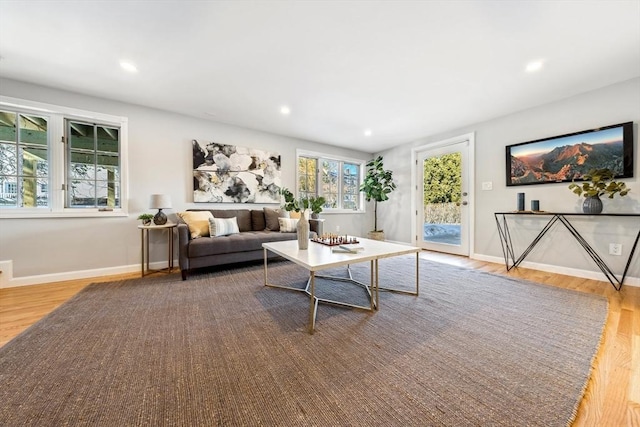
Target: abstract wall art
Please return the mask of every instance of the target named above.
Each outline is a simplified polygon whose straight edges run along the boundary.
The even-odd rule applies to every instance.
[[[199,203],[280,203],[281,173],[281,159],[278,153],[245,147],[193,140],[193,170],[194,202]]]

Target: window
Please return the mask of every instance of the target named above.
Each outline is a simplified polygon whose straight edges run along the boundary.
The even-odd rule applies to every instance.
[[[120,207],[119,187],[120,151],[119,136],[120,132],[118,128],[67,120],[65,140],[67,144],[66,159],[66,183],[66,207]]]
[[[363,196],[359,189],[362,179],[362,172],[364,168],[364,161],[336,157],[317,153],[306,152],[298,150],[298,170],[297,183],[298,197],[323,196],[326,201],[324,209],[337,211],[341,210],[358,211],[363,210]]]
[[[29,207],[48,206],[48,194],[46,190],[46,183],[48,179],[49,161],[47,119],[39,116],[23,114],[13,111],[0,111],[0,183],[3,190],[0,200],[0,207]],[[44,185],[45,191],[41,191]]]
[[[127,187],[126,161],[127,119],[123,118],[0,96],[0,217],[75,216],[125,216],[127,195],[122,193]]]

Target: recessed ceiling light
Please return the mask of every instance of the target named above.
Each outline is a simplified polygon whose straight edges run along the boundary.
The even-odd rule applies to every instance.
[[[122,68],[126,71],[133,73],[135,73],[138,71],[137,67],[133,64],[129,62],[125,61],[121,61],[120,64],[121,68]]]
[[[281,114],[285,115],[289,115],[290,113],[290,108],[287,106],[282,106],[280,109]]]
[[[364,133],[364,136],[368,137],[372,135],[372,131],[369,129],[365,129],[363,133]]]
[[[543,61],[539,60],[538,61],[534,61],[527,64],[526,67],[526,71],[532,73],[530,72],[535,72],[540,70],[543,66]]]

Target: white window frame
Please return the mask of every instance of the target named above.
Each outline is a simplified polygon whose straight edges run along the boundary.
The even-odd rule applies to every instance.
[[[128,216],[128,118],[32,101],[15,98],[0,96],[0,108],[9,109],[24,114],[35,114],[47,119],[48,125],[49,173],[48,181],[49,195],[49,207],[0,207],[0,218],[32,218],[55,217],[121,217]],[[65,129],[65,119],[89,121],[120,128],[121,190],[120,207],[110,210],[103,208],[65,208],[65,194],[63,188],[66,178],[65,154],[66,145],[63,141]]]
[[[296,176],[295,187],[296,197],[298,193],[299,174],[298,167],[300,157],[306,157],[336,161],[355,164],[359,165],[359,184],[363,182],[366,165],[366,160],[351,158],[306,150],[296,149]],[[327,208],[323,209],[322,214],[361,214],[366,212],[364,193],[359,192],[359,209]],[[316,181],[318,196],[322,196],[320,182],[321,184],[321,170],[319,162],[316,168]],[[340,168],[340,182],[339,195],[342,203],[342,168]]]

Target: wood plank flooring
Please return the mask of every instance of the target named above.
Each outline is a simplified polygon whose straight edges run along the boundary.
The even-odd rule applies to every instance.
[[[534,281],[554,286],[605,296],[609,301],[609,312],[602,343],[594,363],[594,369],[578,411],[574,426],[640,427],[640,288],[624,286],[619,293],[607,282],[579,278],[523,268],[519,268],[507,273],[503,264],[490,263],[452,255],[423,251],[420,256],[426,259]],[[125,275],[111,276],[12,288],[0,289],[0,347],[91,283],[139,277],[139,272]],[[174,273],[178,281],[179,273]]]

